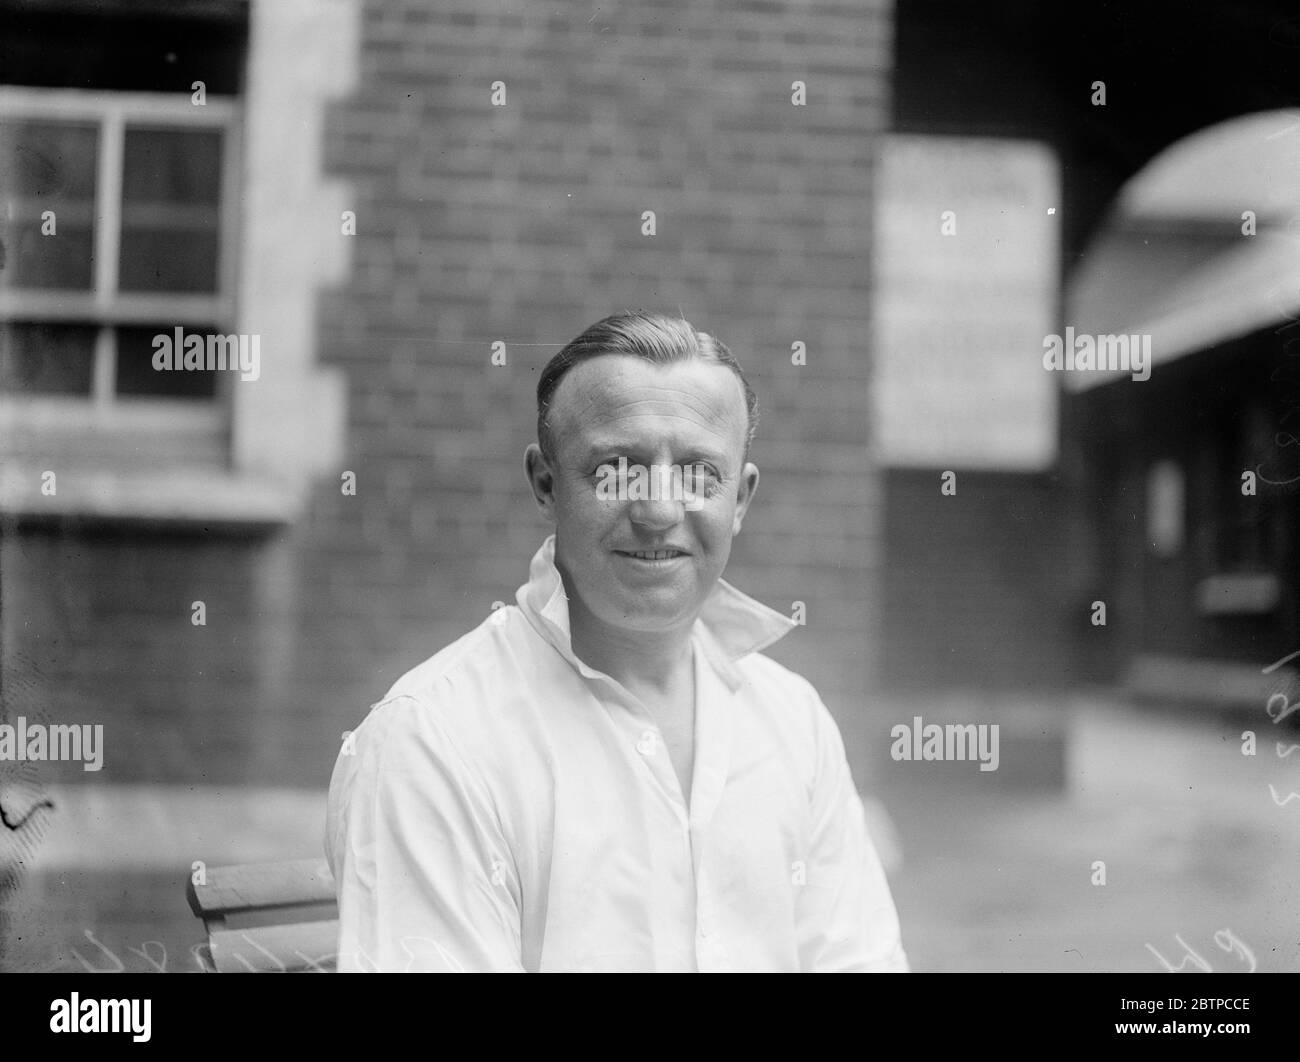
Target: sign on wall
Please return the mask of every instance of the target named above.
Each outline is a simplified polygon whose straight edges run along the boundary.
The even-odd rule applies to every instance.
[[[1032,471],[1049,467],[1056,460],[1056,382],[1042,364],[1044,337],[1053,331],[1059,294],[1058,257],[1060,186],[1057,162],[1049,147],[1029,141],[893,134],[883,142],[876,197],[874,382],[872,389],[873,436],[879,463],[890,466]]]

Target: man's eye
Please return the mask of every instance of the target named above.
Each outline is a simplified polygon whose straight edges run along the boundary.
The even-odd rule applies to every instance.
[[[684,473],[684,482],[691,489],[697,492],[702,492],[708,497],[713,497],[723,489],[722,475],[712,466],[704,464],[696,464],[688,467]]]

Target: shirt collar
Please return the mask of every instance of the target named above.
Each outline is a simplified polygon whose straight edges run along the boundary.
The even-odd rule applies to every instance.
[[[751,653],[760,651],[779,640],[797,625],[794,621],[743,593],[720,577],[705,600],[695,624],[693,632],[718,671],[734,690],[741,680],[733,662]],[[552,644],[584,674],[596,674],[573,655],[568,600],[559,571],[554,562],[555,537],[548,536],[530,562],[529,580],[517,590],[516,599],[519,606]]]

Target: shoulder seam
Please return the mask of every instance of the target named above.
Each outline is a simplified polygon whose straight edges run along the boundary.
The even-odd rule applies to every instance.
[[[491,637],[491,632],[482,629],[490,621],[490,617],[459,637],[455,642],[464,642],[449,659],[440,663],[437,669],[429,675],[429,682],[452,677],[459,668],[463,666],[467,658],[481,643],[483,639]],[[392,692],[394,688],[412,673],[418,671],[439,654],[435,653],[432,657],[410,668],[398,678],[380,703],[400,697],[418,698],[415,694],[404,692]],[[513,608],[523,616],[517,606],[506,605],[501,611],[507,608]]]

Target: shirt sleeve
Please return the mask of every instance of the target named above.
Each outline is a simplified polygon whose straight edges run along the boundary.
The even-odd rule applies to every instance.
[[[433,706],[404,695],[378,703],[340,752],[332,777],[328,801],[327,854],[336,882],[340,926],[338,968],[341,972],[522,972],[519,903],[515,867],[489,792],[452,743]]]
[[[898,916],[880,859],[867,830],[864,809],[852,779],[839,730],[828,710],[813,692],[816,776],[813,784],[812,821],[805,880],[796,900],[798,943],[801,969],[806,972],[908,972],[908,962],[902,946]]]

